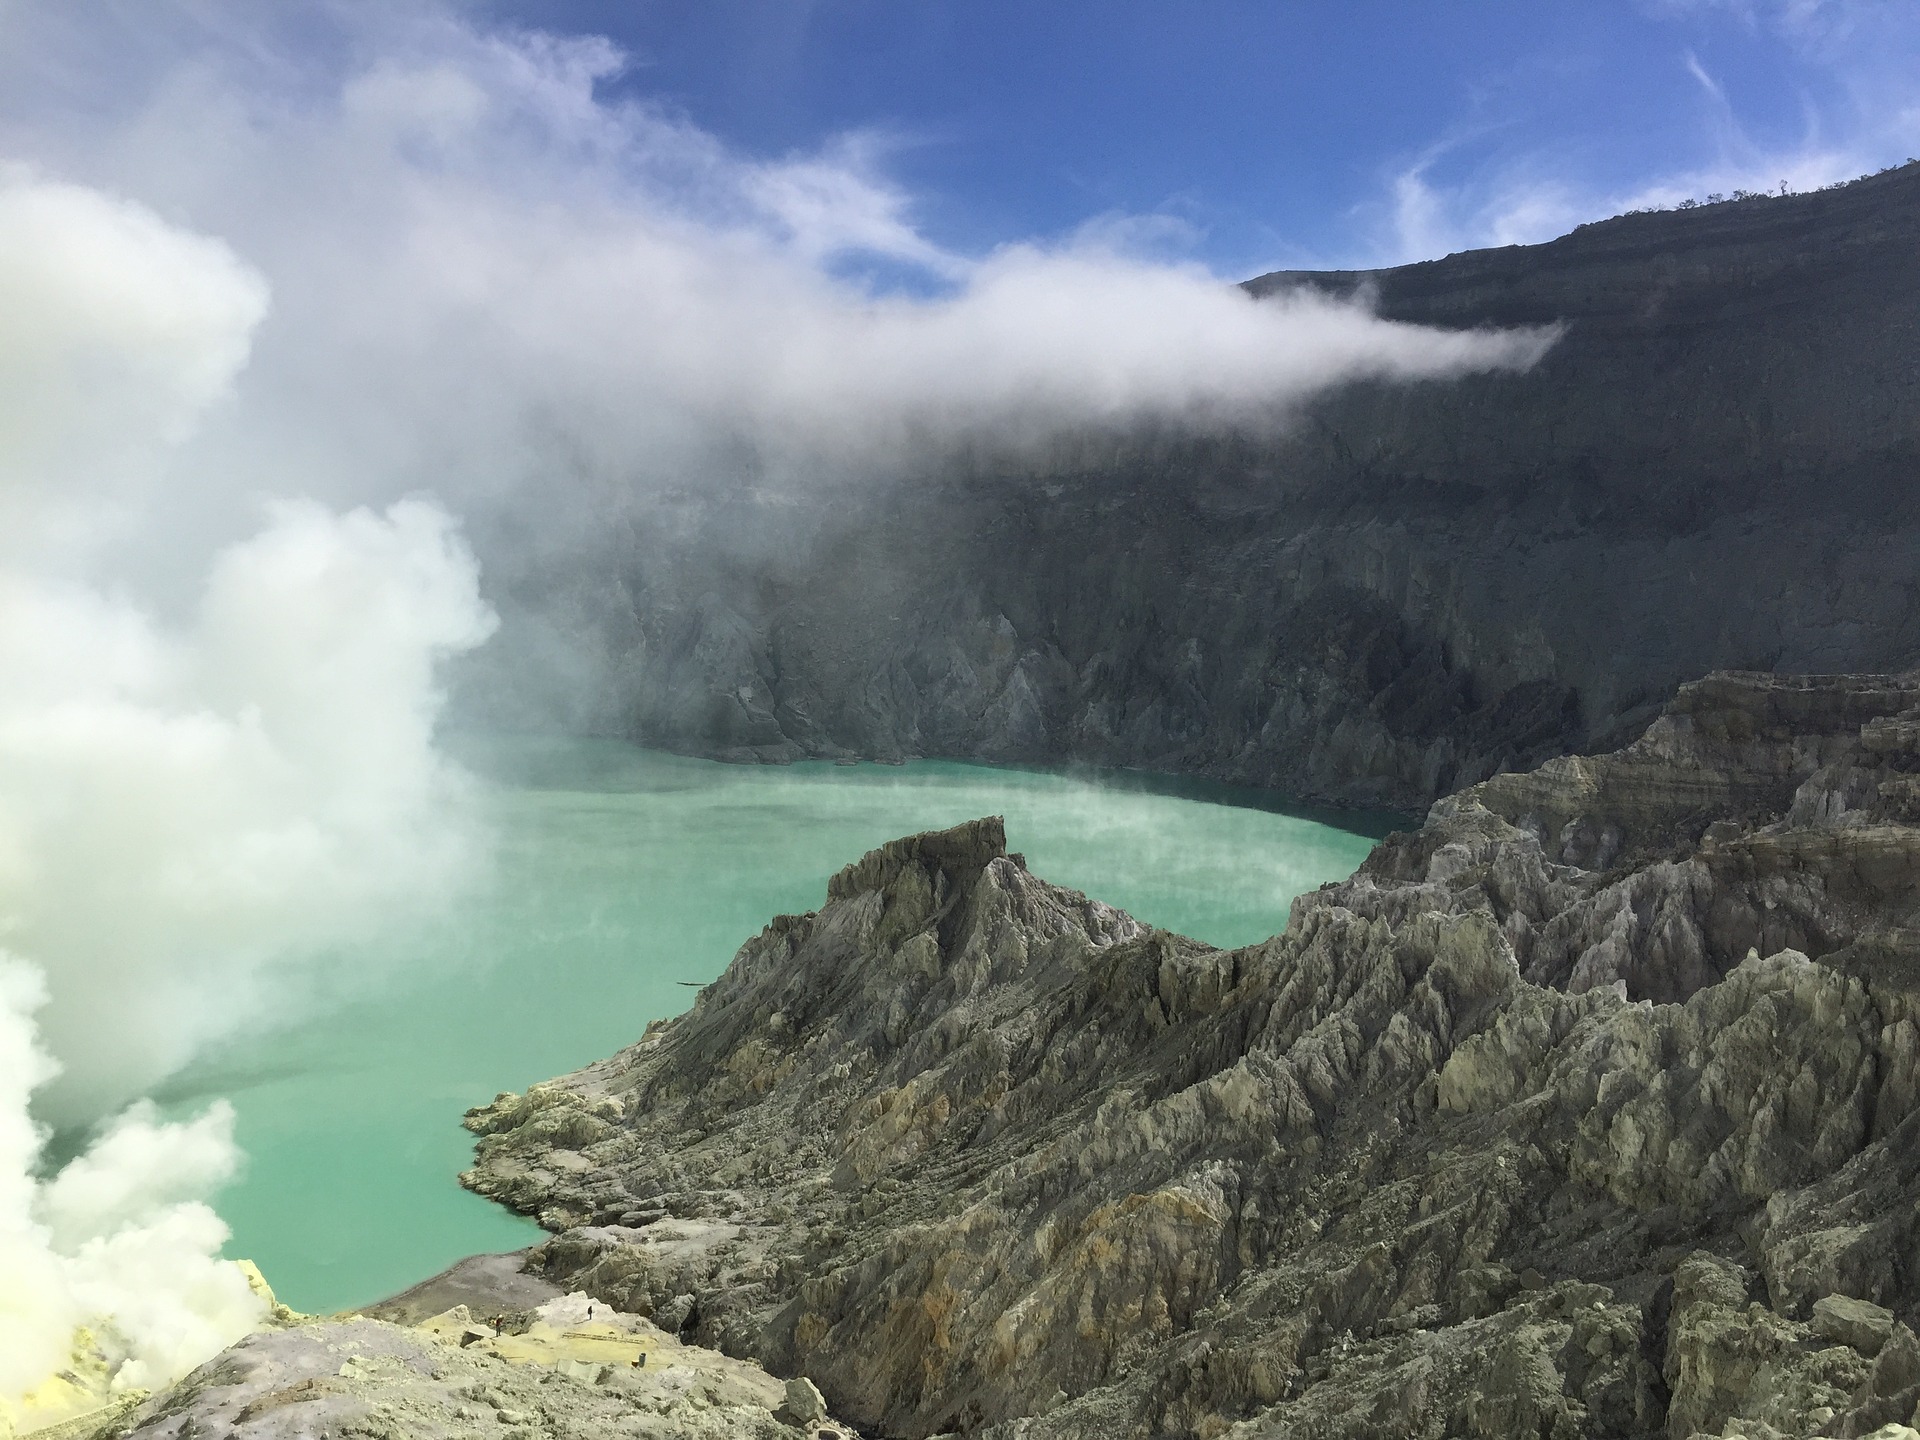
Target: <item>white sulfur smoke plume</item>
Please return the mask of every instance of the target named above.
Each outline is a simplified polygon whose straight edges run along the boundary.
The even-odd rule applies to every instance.
[[[154,442],[183,441],[204,408],[225,391],[247,352],[249,334],[265,312],[265,285],[220,243],[168,227],[150,212],[77,186],[36,182],[29,171],[0,171],[0,458],[0,503],[6,506],[8,541],[44,543],[47,507],[60,502],[91,507],[121,479],[147,465]]]
[[[22,962],[0,953],[0,1277],[0,1419],[24,1396],[39,1389],[28,1417],[51,1420],[94,1397],[83,1387],[44,1384],[60,1370],[96,1370],[97,1387],[111,1392],[151,1387],[178,1376],[260,1323],[268,1307],[241,1269],[218,1258],[227,1228],[199,1197],[229,1177],[236,1162],[230,1108],[221,1103],[189,1124],[159,1124],[149,1107],[137,1107],[118,1118],[93,1147],[44,1184],[32,1179],[43,1137],[28,1113],[31,1092],[58,1069],[37,1044],[32,1015],[45,999],[41,975]],[[90,1326],[93,1341],[76,1357],[76,1330]]]
[[[71,1362],[77,1325],[93,1330],[95,1380],[125,1390],[178,1376],[258,1322],[265,1308],[238,1268],[218,1258],[227,1230],[203,1201],[236,1167],[231,1110],[221,1103],[193,1123],[165,1124],[144,1101],[113,1118],[89,1150],[44,1183],[34,1178],[43,1136],[28,1108],[67,1124],[98,1119],[180,1066],[205,1042],[264,1015],[296,966],[453,893],[478,856],[461,778],[433,750],[437,661],[484,640],[494,621],[478,598],[476,569],[444,511],[418,499],[337,514],[311,502],[280,501],[263,531],[214,555],[189,614],[170,624],[114,587],[86,579],[96,546],[126,532],[165,490],[180,447],[244,365],[266,286],[222,244],[181,231],[134,204],[16,170],[0,180],[0,492],[9,523],[0,556],[0,942],[22,960],[0,955],[0,1401],[14,1401]]]
[[[47,968],[52,995],[42,1029],[67,1071],[51,1090],[55,1118],[79,1121],[139,1093],[230,1027],[262,1012],[279,969],[352,939],[417,897],[445,896],[473,858],[460,781],[432,749],[435,659],[483,640],[492,622],[477,600],[475,570],[439,510],[405,501],[381,515],[287,505],[264,533],[218,556],[193,623],[171,633],[125,602],[66,585],[5,576],[0,583],[0,890],[8,945]]]
[[[265,301],[261,283],[221,246],[180,232],[126,203],[18,176],[0,190],[0,351],[32,356],[0,375],[0,486],[16,507],[12,552],[0,569],[0,911],[6,945],[46,969],[51,996],[42,1030],[64,1073],[50,1089],[50,1115],[82,1121],[138,1094],[223,1030],[256,1013],[277,969],[355,936],[418,897],[444,896],[472,858],[459,778],[433,750],[437,660],[483,641],[493,621],[477,598],[477,572],[444,513],[421,500],[336,515],[310,502],[281,502],[264,531],[217,554],[185,622],[167,625],[115,590],[78,580],[32,542],[118,527],[127,485],[155,472],[238,371]]]

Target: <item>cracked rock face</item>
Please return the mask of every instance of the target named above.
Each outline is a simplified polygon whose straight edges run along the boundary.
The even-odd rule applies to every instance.
[[[820,911],[775,919],[686,1013],[602,1063],[470,1113],[480,1152],[466,1183],[553,1230],[529,1267],[698,1342],[816,1382],[833,1409],[872,1434],[1060,1437],[1858,1435],[1912,1422],[1920,1392],[1920,757],[1920,678],[1718,675],[1685,689],[1642,739],[1624,750],[1497,777],[1436,804],[1421,831],[1389,838],[1350,881],[1300,898],[1283,935],[1231,952],[1160,931],[1029,873],[993,819],[888,844],[835,876]]]

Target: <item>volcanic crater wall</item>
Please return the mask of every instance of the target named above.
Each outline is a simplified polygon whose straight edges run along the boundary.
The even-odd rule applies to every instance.
[[[1417,805],[1490,774],[1636,734],[1678,684],[1718,667],[1797,672],[1902,668],[1920,655],[1920,165],[1836,190],[1616,218],[1555,240],[1369,273],[1275,273],[1248,283],[1257,296],[1301,286],[1369,294],[1387,318],[1449,326],[1563,323],[1564,337],[1533,371],[1438,382],[1351,385],[1313,405],[1276,439],[1084,436],[1039,468],[979,462],[842,491],[709,493],[663,498],[564,574],[549,571],[506,602],[588,642],[618,678],[582,722],[660,746],[736,759],[957,757],[1135,766],[1219,776],[1345,803]]]

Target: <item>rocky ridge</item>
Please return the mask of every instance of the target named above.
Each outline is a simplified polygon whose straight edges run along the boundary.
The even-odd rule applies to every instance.
[[[1388,838],[1351,880],[1299,898],[1281,936],[1230,952],[1167,933],[1031,875],[993,820],[895,842],[839,872],[819,912],[775,919],[692,1008],[609,1060],[471,1113],[479,1157],[466,1182],[552,1229],[529,1268],[702,1344],[816,1381],[839,1414],[883,1436],[1101,1437],[1861,1435],[1915,1419],[1920,1375],[1920,675],[1781,678],[1728,672],[1686,687],[1633,745],[1493,778],[1434,805],[1421,830]]]

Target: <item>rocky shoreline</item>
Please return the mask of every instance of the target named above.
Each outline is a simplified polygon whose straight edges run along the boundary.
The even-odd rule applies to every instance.
[[[1158,930],[1030,874],[994,819],[891,843],[837,874],[819,911],[775,919],[685,1013],[604,1062],[471,1112],[479,1156],[465,1182],[554,1232],[526,1258],[526,1274],[678,1344],[817,1383],[833,1413],[867,1436],[1067,1440],[1178,1437],[1866,1435],[1914,1422],[1920,1387],[1920,675],[1816,677],[1722,672],[1690,686],[1627,748],[1496,777],[1435,804],[1421,830],[1388,838],[1351,880],[1299,898],[1281,936],[1230,952]],[[239,1352],[295,1342],[254,1337],[121,1430],[174,1436]],[[511,1407],[528,1435],[707,1433],[642,1428],[632,1406],[583,1431],[561,1406]],[[540,1382],[608,1399],[600,1372]]]

